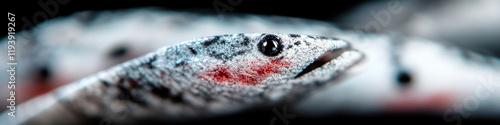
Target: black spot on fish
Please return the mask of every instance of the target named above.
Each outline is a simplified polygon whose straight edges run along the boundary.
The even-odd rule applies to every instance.
[[[283,59],[284,57],[285,56],[281,56],[277,58],[274,60],[278,61]]]
[[[400,85],[404,86],[408,86],[411,82],[412,79],[409,73],[405,71],[401,71],[401,73],[400,71],[397,77],[397,80]]]
[[[310,44],[308,41],[304,40],[304,41],[308,47]]]
[[[297,34],[289,34],[289,36],[294,38],[299,37],[301,36]]]
[[[296,45],[300,45],[302,43],[299,41],[297,41],[293,44]]]
[[[243,51],[239,51],[235,54],[237,55],[241,55],[247,52],[246,50],[241,50]]]
[[[154,88],[150,91],[155,95],[158,96],[164,99],[168,98],[170,95],[170,90],[168,88],[161,86],[157,87],[152,87]]]
[[[105,87],[109,87],[111,84],[108,82],[104,80],[99,79],[101,80],[100,81]]]
[[[212,39],[208,40],[203,43],[204,48],[205,47],[209,46],[214,43],[218,41],[220,38],[219,36],[216,36]]]
[[[128,48],[124,46],[119,46],[115,48],[110,51],[109,56],[109,57],[114,58],[119,58],[125,56],[128,52]]]
[[[248,45],[250,41],[248,37],[244,37],[242,43],[241,41],[241,45],[245,46],[249,46]]]
[[[222,35],[222,37],[231,37],[233,35],[229,34],[224,34],[226,35]]]
[[[219,43],[224,44],[227,42],[225,40],[220,40],[222,41]]]
[[[289,49],[293,47],[292,45],[288,45],[287,49]]]
[[[198,53],[192,48],[190,47],[188,48],[193,55],[196,55]]]
[[[218,53],[215,51],[211,51],[213,52],[209,53],[209,56],[213,57],[220,60],[227,60],[232,58],[232,56],[227,55],[223,53]]]
[[[153,62],[157,60],[157,56],[155,55],[154,57],[153,55],[150,59],[149,57],[149,62]]]
[[[310,36],[312,35],[307,35],[307,37],[312,38],[316,38],[312,36]]]
[[[153,69],[153,67],[152,63],[157,60],[157,56],[152,56],[152,57],[148,59],[150,60],[143,64],[143,65],[147,67],[145,68]]]
[[[46,66],[42,66],[39,70],[39,74],[42,80],[44,80],[50,78],[52,74],[48,67]]]
[[[147,67],[145,68],[152,69],[153,69],[153,66],[151,62],[147,62],[149,63],[146,63],[143,65]]]
[[[175,67],[177,67],[185,65],[187,63],[183,60],[179,60],[175,62]]]

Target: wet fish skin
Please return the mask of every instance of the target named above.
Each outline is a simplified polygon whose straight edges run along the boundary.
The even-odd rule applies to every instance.
[[[127,117],[121,122],[128,122],[140,119],[182,120],[215,116],[252,108],[270,106],[281,103],[294,101],[311,90],[331,81],[349,67],[361,60],[363,56],[359,51],[351,49],[349,43],[343,40],[330,38],[301,35],[256,33],[237,34],[206,37],[162,48],[158,50],[116,66],[60,88],[53,92],[39,97],[20,105],[19,109],[24,109],[37,103],[43,105],[29,111],[32,115],[10,122],[15,123],[37,123],[41,120],[50,123],[79,122],[86,118],[116,118]],[[296,78],[296,76],[328,50],[333,51],[342,50],[338,57],[314,70]],[[276,55],[267,55],[259,49],[260,45],[270,39],[276,41],[281,51]],[[50,113],[59,110],[68,114],[48,115]],[[128,112],[126,116],[122,112]]]

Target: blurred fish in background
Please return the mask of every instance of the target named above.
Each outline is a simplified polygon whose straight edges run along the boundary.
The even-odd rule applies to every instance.
[[[370,1],[361,5],[354,9],[345,13],[343,16],[331,19],[333,22],[347,26],[357,26],[361,29],[373,22],[378,22],[382,30],[389,31],[396,31],[404,34],[426,38],[448,43],[459,47],[489,55],[500,57],[500,53],[498,49],[500,37],[498,34],[500,31],[500,17],[498,13],[500,10],[500,2],[493,0],[485,0],[473,1],[459,0],[455,1],[447,0],[441,1],[402,1],[398,2],[378,1]],[[392,12],[389,8],[393,6],[397,7]]]
[[[299,118],[289,120],[290,124],[301,124],[325,122],[338,122],[365,123],[370,121],[388,123],[413,123],[418,122],[442,124],[465,124],[475,122],[499,123],[500,115],[500,73],[500,10],[500,1],[488,0],[468,1],[464,0],[424,1],[399,0],[385,1],[358,1],[341,10],[337,10],[331,13],[327,11],[305,11],[306,7],[288,7],[302,10],[306,13],[319,16],[298,16],[291,14],[264,13],[254,8],[264,2],[243,1],[233,5],[217,0],[206,3],[211,7],[223,3],[233,8],[223,13],[217,13],[217,8],[182,11],[166,7],[134,6],[130,8],[91,10],[80,10],[68,15],[50,19],[34,26],[31,30],[18,31],[16,35],[18,65],[16,89],[16,104],[21,105],[25,101],[112,66],[145,54],[161,47],[175,44],[180,42],[205,36],[242,33],[281,33],[302,34],[340,38],[351,42],[353,47],[366,54],[363,62],[355,66],[332,84],[325,85],[322,89],[316,90],[309,96],[296,103],[288,104],[289,112],[295,114]],[[242,114],[224,117],[219,119],[235,119],[247,121],[256,114]],[[265,111],[266,117],[249,123],[267,124],[274,115],[270,109]],[[1,98],[9,98],[8,89],[4,87],[0,88]],[[0,51],[0,61],[7,62],[7,51]],[[273,2],[264,7],[280,8],[281,2]],[[7,48],[7,37],[2,37],[0,44],[1,48]],[[8,72],[0,72],[0,79],[8,80]],[[324,10],[332,8],[325,5],[317,8]],[[60,5],[60,11],[64,11],[64,6]],[[7,65],[1,65],[2,69],[7,69]],[[252,9],[243,9],[251,5]],[[5,107],[9,103],[0,103]],[[216,119],[215,123],[224,122]],[[358,121],[363,118],[368,121]],[[281,111],[282,107],[275,107]]]

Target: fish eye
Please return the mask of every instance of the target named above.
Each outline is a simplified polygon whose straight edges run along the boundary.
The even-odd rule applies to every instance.
[[[283,48],[283,44],[282,46],[280,39],[277,36],[273,35],[266,35],[258,44],[258,48],[260,52],[267,56],[271,56],[270,57],[279,55]]]

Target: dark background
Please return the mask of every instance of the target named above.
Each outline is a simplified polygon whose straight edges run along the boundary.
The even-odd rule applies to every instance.
[[[195,0],[179,0],[175,1],[165,0],[149,0],[110,2],[109,1],[85,0],[78,1],[76,0],[65,0],[69,2],[62,5],[57,2],[57,0],[32,0],[28,1],[11,0],[3,2],[9,12],[16,14],[16,29],[20,31],[22,24],[21,19],[24,17],[33,23],[34,14],[41,11],[47,14],[50,19],[63,16],[67,16],[79,11],[90,10],[115,10],[142,7],[159,7],[172,10],[199,12],[210,14],[217,14],[214,5],[213,6],[214,1],[219,1],[225,4],[230,5],[227,0],[208,0],[203,1]],[[272,1],[254,0],[241,0],[241,3],[234,6],[232,11],[227,11],[224,13],[248,13],[268,15],[277,15],[297,17],[321,20],[329,20],[346,12],[358,5],[364,2],[364,0],[356,0],[340,1],[336,2],[332,1],[301,1],[279,0]],[[39,4],[39,2],[46,3],[53,2],[58,3],[58,12],[52,17],[46,13],[44,9]],[[40,23],[46,20],[40,17],[39,17]],[[55,8],[49,5],[50,10]],[[34,21],[33,25],[38,25]]]

